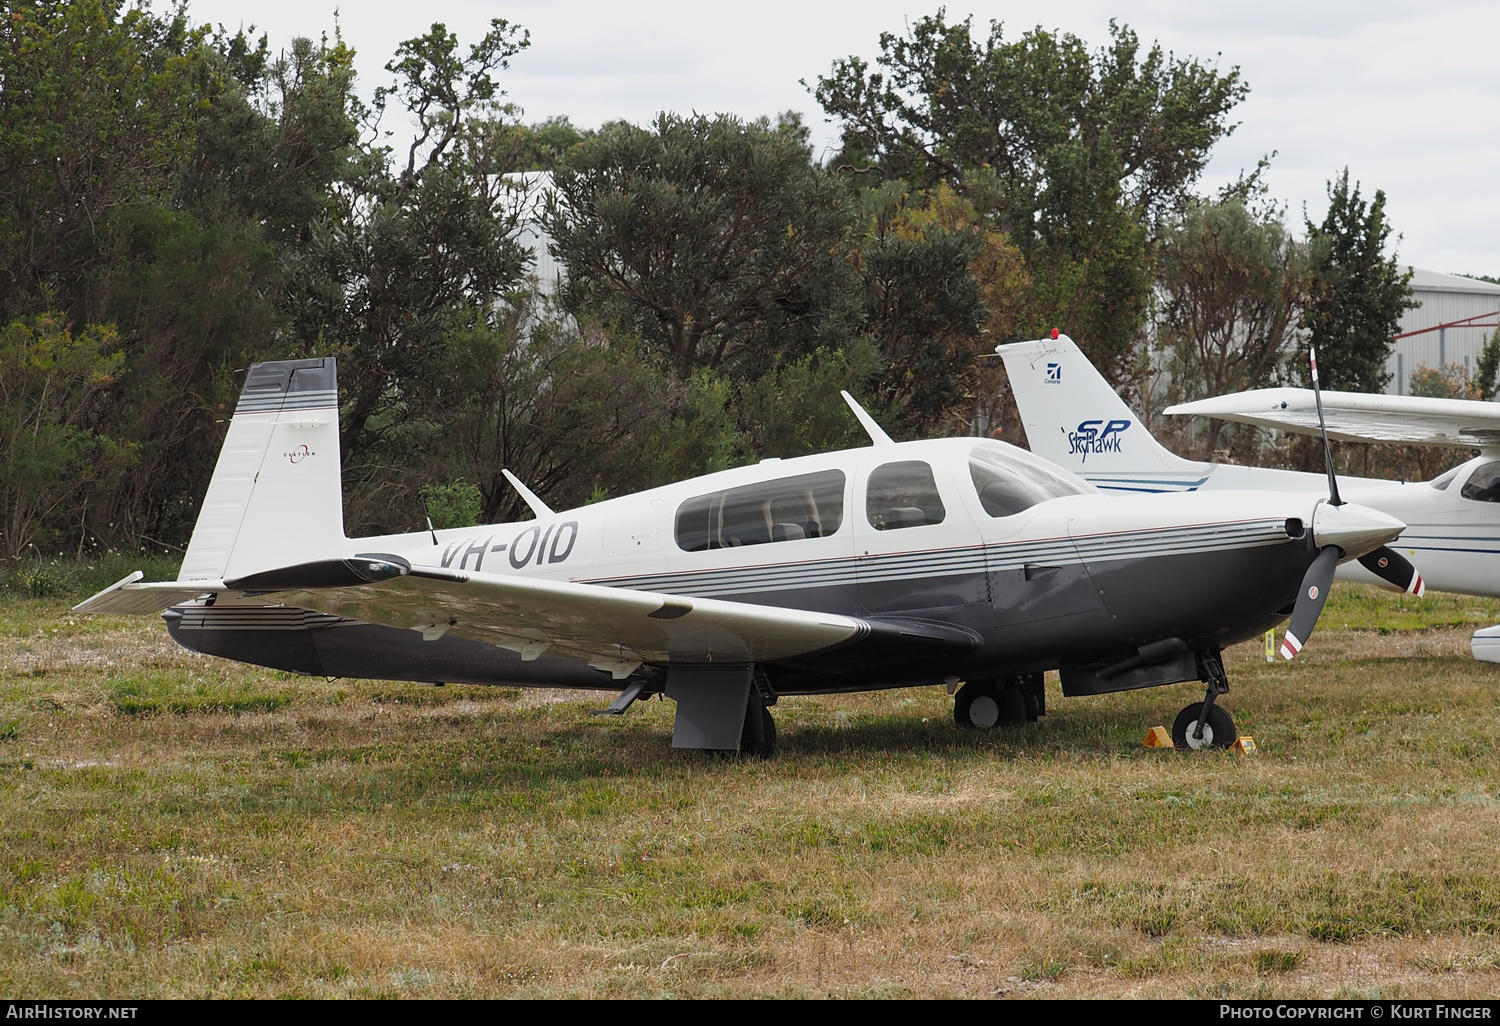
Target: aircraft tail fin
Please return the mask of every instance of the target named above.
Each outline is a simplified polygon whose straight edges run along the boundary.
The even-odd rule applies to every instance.
[[[344,548],[336,361],[333,357],[254,364],[249,370],[179,574],[180,583],[240,578],[265,569],[330,558]]]
[[[1202,466],[1171,453],[1155,439],[1071,339],[1065,336],[1001,345],[995,351],[1003,358],[1032,452],[1080,475],[1179,472]]]

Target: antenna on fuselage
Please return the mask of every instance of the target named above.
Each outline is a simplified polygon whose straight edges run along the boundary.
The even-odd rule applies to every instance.
[[[1321,391],[1316,359],[1315,347],[1310,346],[1309,351],[1311,374],[1311,382],[1314,393],[1321,437],[1325,454],[1325,465],[1329,483],[1329,504],[1336,507],[1344,504],[1338,491],[1335,469],[1331,454],[1331,448],[1321,401]]]
[[[852,396],[848,391],[841,390],[840,394],[870,438],[873,446],[892,445],[896,444]]]
[[[529,506],[538,519],[555,515],[553,510],[514,475],[507,469],[502,469],[502,473]]]

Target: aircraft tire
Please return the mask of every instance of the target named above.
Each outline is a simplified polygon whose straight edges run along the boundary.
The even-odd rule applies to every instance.
[[[768,759],[776,753],[776,728],[774,719],[769,710],[761,707],[759,711],[762,727],[762,740],[758,742],[749,740],[748,721],[746,728],[742,733],[740,752],[741,756]]]
[[[1202,702],[1196,702],[1182,709],[1175,720],[1172,733],[1174,747],[1178,749],[1200,749],[1208,747],[1226,749],[1233,745],[1238,736],[1231,716],[1220,705],[1215,705],[1210,709],[1202,742],[1191,738],[1190,733],[1195,727],[1202,708]]]
[[[964,729],[988,730],[997,728],[1019,726],[1028,721],[1028,708],[1025,694],[1017,686],[1001,687],[995,680],[974,680],[966,683],[955,696],[954,716],[956,725]]]

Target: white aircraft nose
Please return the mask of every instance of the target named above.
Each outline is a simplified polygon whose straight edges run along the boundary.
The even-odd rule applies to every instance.
[[[1344,551],[1345,561],[1358,558],[1397,538],[1407,527],[1404,523],[1384,513],[1366,506],[1350,503],[1334,506],[1325,501],[1319,504],[1314,514],[1313,525],[1314,543],[1320,548],[1334,544]]]

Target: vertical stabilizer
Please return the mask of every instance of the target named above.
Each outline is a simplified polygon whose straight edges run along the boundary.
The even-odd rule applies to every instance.
[[[1159,444],[1071,339],[1064,335],[1056,338],[1001,345],[995,349],[1004,361],[1031,450],[1054,463],[1092,479],[1095,475],[1180,473],[1204,466],[1177,456]]]
[[[338,556],[344,545],[335,359],[323,358],[257,364],[250,367],[178,578],[185,581],[236,578],[261,570]]]

